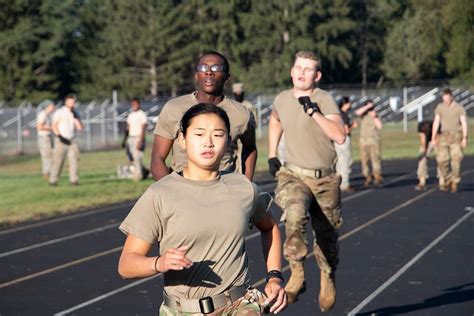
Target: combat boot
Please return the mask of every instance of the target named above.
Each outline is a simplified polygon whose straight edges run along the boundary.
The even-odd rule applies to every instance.
[[[450,185],[451,193],[456,193],[458,190],[458,184],[454,181],[452,181]]]
[[[378,175],[374,175],[374,184],[379,185],[382,183],[383,179],[383,177],[382,176],[377,174]]]
[[[364,183],[364,187],[365,185],[366,187],[370,185],[372,181],[372,177],[371,176],[367,176]]]
[[[320,285],[319,302],[320,308],[322,312],[329,312],[335,304],[336,298],[335,276],[333,272],[331,274],[321,271],[320,276]]]
[[[291,275],[289,280],[285,288],[286,293],[288,298],[288,304],[295,303],[298,299],[298,295],[304,292],[306,288],[303,262],[297,261],[294,262],[290,262]]]
[[[419,182],[415,187],[415,190],[419,191],[423,191],[426,190],[426,180],[425,178],[421,178],[420,177]]]

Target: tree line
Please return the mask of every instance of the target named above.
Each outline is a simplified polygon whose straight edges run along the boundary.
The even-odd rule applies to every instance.
[[[12,103],[25,99],[36,102],[44,98],[58,98],[70,92],[76,92],[81,99],[91,99],[110,95],[111,89],[118,89],[126,98],[135,95],[153,97],[179,94],[193,89],[194,62],[199,53],[209,50],[216,50],[227,56],[231,64],[231,78],[235,81],[242,81],[249,90],[277,89],[290,85],[289,71],[295,51],[310,50],[317,52],[323,60],[323,83],[356,83],[364,85],[370,82],[402,82],[408,80],[443,79],[450,78],[470,83],[474,78],[474,36],[473,32],[474,2],[470,0],[272,0],[261,1],[241,0],[191,0],[187,1],[157,0],[128,1],[124,0],[0,0],[0,100]]]

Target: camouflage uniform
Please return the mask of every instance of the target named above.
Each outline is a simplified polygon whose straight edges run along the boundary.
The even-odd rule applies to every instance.
[[[372,172],[374,176],[381,176],[381,162],[380,139],[374,138],[360,138],[359,145],[360,143],[360,157],[362,168],[362,174],[368,179],[371,175],[369,165],[369,160],[372,165]]]
[[[256,289],[249,289],[243,298],[236,301],[230,305],[216,310],[212,313],[206,315],[214,315],[237,316],[258,316],[263,314],[263,310],[261,306],[267,298],[263,293]],[[159,316],[190,316],[203,315],[200,313],[184,313],[173,309],[163,304],[160,306]]]
[[[463,158],[463,150],[461,146],[462,134],[461,132],[444,132],[439,135],[439,141],[436,147],[436,158],[438,166],[441,176],[445,179],[446,183],[454,182],[455,184],[459,183],[461,179],[460,172],[461,166],[461,162]]]
[[[284,244],[284,256],[289,262],[296,261],[304,261],[307,254],[307,238],[305,226],[310,216],[314,234],[313,249],[319,268],[329,274],[335,271],[338,263],[338,234],[337,229],[342,225],[340,190],[341,176],[334,174],[318,179],[298,174],[282,166],[277,175],[278,185],[275,191],[275,201],[284,211],[283,219],[286,225],[286,240]]]

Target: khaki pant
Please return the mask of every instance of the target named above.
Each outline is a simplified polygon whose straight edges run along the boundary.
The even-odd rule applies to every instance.
[[[79,154],[80,154],[78,145],[76,140],[72,139],[70,145],[66,145],[59,140],[59,138],[55,137],[54,142],[53,157],[53,161],[50,173],[50,183],[57,183],[63,167],[66,155],[66,153],[68,158],[69,172],[69,181],[72,183],[79,183],[78,166]]]
[[[353,164],[351,149],[351,140],[350,136],[346,136],[345,142],[341,145],[336,143],[334,144],[337,155],[338,160],[336,166],[336,172],[340,174],[342,179],[341,182],[341,189],[347,189],[350,185],[350,177],[352,162]]]
[[[378,177],[382,175],[381,170],[381,151],[380,140],[375,138],[360,138],[359,142],[360,144],[360,159],[362,167],[362,174],[367,178],[371,176],[369,165],[370,160],[372,167],[372,172],[374,177]]]
[[[461,146],[462,138],[462,132],[443,132],[438,136],[439,140],[437,145],[435,149],[436,155],[436,159],[439,171],[447,184],[451,182],[458,183],[460,182],[461,178],[460,174],[461,164],[463,157],[463,150]]]
[[[51,137],[48,135],[39,135],[38,138],[38,145],[40,153],[42,165],[42,172],[43,176],[49,176],[52,163],[53,150],[52,141]]]
[[[135,180],[141,180],[143,177],[142,171],[144,167],[143,164],[143,160],[144,152],[138,149],[137,150],[137,145],[140,139],[141,138],[135,137],[128,137],[127,142],[131,154],[133,159],[133,167],[134,165],[132,177]]]
[[[275,193],[275,200],[284,212],[283,219],[286,225],[286,239],[284,245],[284,256],[290,263],[305,260],[307,253],[307,236],[305,227],[310,216],[314,234],[313,249],[319,268],[326,273],[335,272],[338,262],[338,229],[342,223],[340,192],[341,177],[335,174],[318,179],[301,175],[282,167],[277,174],[278,183]]]
[[[223,307],[207,315],[243,316],[258,316],[263,315],[263,311],[260,304],[263,304],[266,298],[265,295],[256,289],[249,289],[245,295],[240,299],[236,301],[230,306]],[[184,316],[203,315],[200,313],[184,313],[173,309],[169,307],[162,304],[160,308],[159,315],[162,316]]]

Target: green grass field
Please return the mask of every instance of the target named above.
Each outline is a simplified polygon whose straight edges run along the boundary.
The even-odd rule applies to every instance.
[[[81,153],[79,168],[81,185],[77,187],[69,185],[67,174],[67,162],[64,169],[58,187],[50,187],[45,180],[41,177],[39,156],[20,156],[4,158],[0,161],[0,224],[4,225],[26,220],[34,219],[72,211],[136,199],[154,181],[150,179],[140,182],[136,182],[116,178],[116,166],[126,162],[126,157],[122,150],[113,150],[111,151],[89,152]],[[414,123],[409,126],[409,133],[403,133],[401,124],[388,124],[384,125],[382,147],[383,159],[396,159],[416,157],[418,150],[418,137]],[[257,164],[257,172],[267,172],[267,139],[264,137],[258,141],[259,154]],[[353,133],[353,151],[354,161],[358,161],[358,129]],[[474,154],[474,148],[472,142],[466,151],[468,155]],[[470,135],[471,143],[474,136],[473,120],[470,124]],[[146,150],[145,163],[148,164],[150,160],[150,150]]]

